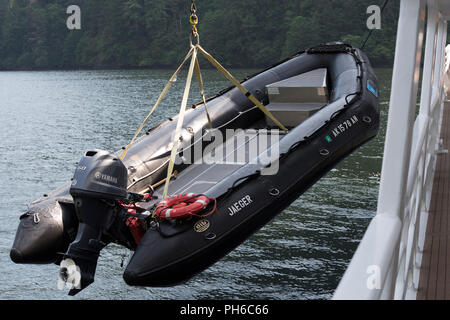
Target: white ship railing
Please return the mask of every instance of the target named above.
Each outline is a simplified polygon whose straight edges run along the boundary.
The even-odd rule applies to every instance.
[[[450,44],[448,45],[447,45],[445,49],[445,53],[444,80],[444,90],[447,97],[448,98],[450,98]]]
[[[447,18],[441,8],[449,8],[447,0],[401,0],[400,7],[388,120],[378,202],[377,213],[371,222],[334,294],[333,299],[416,299],[425,233],[432,188],[436,156],[439,148],[439,140],[443,106],[444,51],[447,34]],[[426,15],[427,17],[427,29],[419,113],[416,117],[417,94],[420,75],[420,66]]]

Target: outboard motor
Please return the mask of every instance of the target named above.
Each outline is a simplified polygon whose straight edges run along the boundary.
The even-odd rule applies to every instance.
[[[97,262],[100,252],[106,245],[102,240],[103,233],[112,224],[114,217],[114,211],[118,200],[127,200],[127,169],[118,157],[106,151],[99,150],[87,151],[77,165],[70,190],[74,203],[77,216],[79,220],[78,234],[64,255],[60,270],[60,280],[70,282],[70,273],[77,272],[77,281],[69,292],[69,295],[74,295],[94,282],[94,278]],[[73,265],[74,261],[76,269],[68,270],[68,265]]]

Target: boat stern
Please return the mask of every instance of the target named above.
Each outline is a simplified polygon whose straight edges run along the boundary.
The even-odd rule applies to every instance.
[[[13,262],[20,264],[40,264],[57,263],[59,258],[58,253],[66,250],[70,242],[71,235],[76,233],[78,222],[75,215],[71,211],[70,204],[61,203],[50,199],[31,207],[26,213],[21,215],[14,242],[10,251],[10,257]]]

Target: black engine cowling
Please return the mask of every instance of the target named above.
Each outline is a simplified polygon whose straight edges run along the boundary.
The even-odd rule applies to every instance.
[[[71,259],[75,262],[77,269],[81,274],[80,281],[68,293],[73,296],[93,282],[98,258],[101,250],[107,245],[102,240],[103,233],[112,224],[117,201],[121,200],[125,201],[127,197],[127,169],[118,157],[106,151],[99,150],[87,151],[78,164],[72,182],[70,193],[73,197],[76,213],[79,220],[79,226],[76,238],[70,245],[63,257],[63,261]],[[68,275],[68,271],[66,267],[60,267],[60,278],[66,282]]]

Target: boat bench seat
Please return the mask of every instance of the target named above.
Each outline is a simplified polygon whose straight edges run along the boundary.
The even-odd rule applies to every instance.
[[[280,81],[266,85],[270,103],[266,107],[271,114],[286,127],[295,127],[311,116],[323,107],[328,104],[327,72],[327,68],[320,68]],[[276,125],[273,120],[266,116],[266,122],[269,127],[275,127]]]

